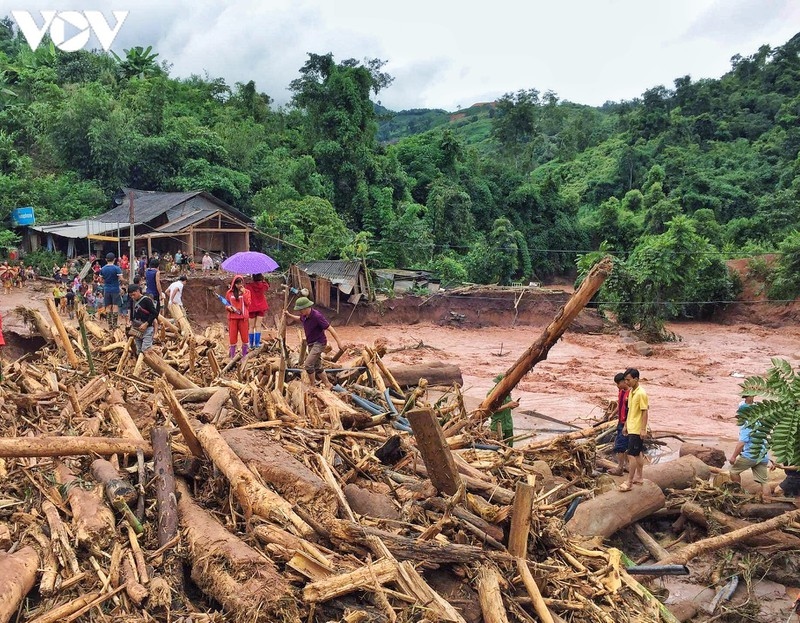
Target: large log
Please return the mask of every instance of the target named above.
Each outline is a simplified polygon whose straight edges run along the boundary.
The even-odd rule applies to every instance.
[[[719,527],[724,532],[728,533],[736,531],[744,530],[759,524],[752,524],[744,520],[732,517],[715,509],[704,509],[699,505],[693,502],[686,502],[681,509],[682,514],[693,522],[706,528],[712,524]],[[769,547],[773,549],[785,550],[794,549],[800,550],[800,538],[777,531],[772,531],[766,534],[757,533],[743,541],[745,545],[756,547]]]
[[[456,465],[434,411],[430,409],[419,409],[408,412],[407,416],[415,436],[415,442],[421,453],[430,479],[436,489],[449,495],[455,495],[459,489],[463,485]]]
[[[508,617],[503,602],[498,577],[498,572],[491,566],[484,564],[479,568],[477,578],[476,587],[478,592],[480,607],[483,614],[483,619],[485,623],[509,623]]]
[[[67,489],[66,497],[73,515],[72,524],[76,540],[88,549],[95,547],[102,550],[111,542],[115,534],[115,519],[112,511],[103,503],[102,494],[99,487],[89,491],[78,486],[77,479],[64,464],[60,462],[55,469],[56,481]]]
[[[259,482],[255,476],[231,448],[213,425],[205,424],[197,432],[197,438],[208,456],[227,478],[231,484],[231,489],[247,515],[251,512],[259,516],[285,526],[290,525],[303,537],[311,536],[314,532],[294,511],[290,503]]]
[[[655,482],[662,490],[669,489],[687,489],[693,486],[696,478],[703,480],[708,480],[710,476],[710,471],[707,465],[695,455],[683,455],[677,460],[645,466],[643,470],[643,478]]]
[[[200,419],[206,423],[210,423],[215,422],[220,415],[225,405],[230,398],[230,390],[224,387],[219,389],[210,396],[205,403],[200,415]]]
[[[742,517],[749,518],[770,519],[791,511],[796,508],[793,504],[787,503],[775,503],[755,504],[757,503],[739,505],[736,509],[737,513]]]
[[[493,389],[471,416],[473,420],[483,419],[500,409],[505,399],[521,380],[536,364],[546,358],[550,349],[563,334],[574,319],[591,299],[612,271],[612,259],[606,256],[592,268],[577,290],[557,313],[553,320],[538,338],[505,373],[504,377]]]
[[[249,469],[257,474],[283,497],[290,502],[302,506],[319,518],[331,518],[336,516],[338,509],[336,493],[317,475],[283,448],[281,444],[271,440],[267,432],[250,429],[230,429],[221,432],[222,437]]]
[[[388,369],[389,374],[393,377],[397,384],[402,387],[415,387],[421,378],[427,379],[429,385],[449,386],[454,384],[463,385],[463,377],[459,365],[445,363],[440,361],[433,360],[414,364],[403,365],[399,364],[393,364]]]
[[[297,620],[297,609],[288,584],[269,559],[230,533],[209,514],[192,501],[187,487],[181,480],[176,484],[179,495],[178,506],[181,527],[188,544],[192,579],[202,591],[220,603],[226,611],[237,620],[265,623]]]
[[[716,448],[694,443],[683,443],[679,450],[679,456],[694,455],[707,465],[714,467],[720,468],[724,466],[727,458],[723,450]]]
[[[587,537],[596,536],[609,537],[619,530],[645,517],[664,506],[665,497],[661,489],[653,482],[645,480],[643,484],[634,486],[631,492],[623,492],[615,489],[602,494],[579,505],[573,516],[566,524],[567,530],[573,534]]]
[[[191,403],[206,402],[217,392],[223,388],[216,386],[211,386],[209,387],[201,387],[190,389],[175,389],[174,392],[176,396],[182,403],[187,402]]]
[[[36,575],[39,562],[39,556],[34,548],[26,546],[11,555],[0,551],[0,623],[8,623],[16,614],[23,600],[35,585]]]
[[[800,520],[800,509],[793,511],[761,523],[746,526],[723,535],[708,538],[691,544],[664,560],[660,561],[660,564],[685,564],[690,560],[700,555],[721,549],[725,549],[744,542],[751,543],[755,537],[768,534],[794,522]]]
[[[152,447],[148,442],[122,438],[93,437],[61,436],[59,437],[38,437],[0,438],[0,458],[13,457],[19,458],[26,457],[59,457],[96,454],[102,456],[109,456],[115,454],[135,454],[140,448],[144,453],[146,457],[152,456]]]

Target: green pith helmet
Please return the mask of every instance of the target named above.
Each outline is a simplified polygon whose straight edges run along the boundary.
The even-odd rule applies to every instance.
[[[293,310],[298,311],[311,307],[315,304],[307,297],[299,297],[296,301]]]

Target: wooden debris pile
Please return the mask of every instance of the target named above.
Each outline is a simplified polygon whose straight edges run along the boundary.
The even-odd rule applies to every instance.
[[[31,310],[25,312],[49,343],[39,351],[4,367],[0,395],[0,623],[8,621],[416,621],[675,622],[673,615],[625,569],[629,565],[621,551],[581,537],[594,503],[607,504],[612,491],[594,496],[599,483],[592,475],[594,448],[613,422],[514,449],[497,442],[483,425],[488,403],[503,403],[502,387],[475,413],[467,413],[457,385],[434,403],[426,382],[403,384],[382,359],[382,345],[352,348],[325,361],[338,391],[310,386],[296,367],[305,353],[285,347],[284,331],[243,360],[224,361],[227,337],[220,326],[196,334],[177,308],[171,320],[161,318],[157,347],[137,358],[121,329],[111,333],[80,315],[78,329],[66,328],[54,309],[49,321]],[[680,465],[652,478],[667,483],[698,474],[690,456]],[[536,363],[561,333],[547,329],[547,339],[536,343],[525,356]],[[665,505],[661,487],[651,482],[658,509]],[[644,513],[643,506],[624,519],[626,526]],[[636,507],[631,496],[614,503]],[[713,548],[706,539],[690,547]],[[569,323],[569,304],[560,322]]]

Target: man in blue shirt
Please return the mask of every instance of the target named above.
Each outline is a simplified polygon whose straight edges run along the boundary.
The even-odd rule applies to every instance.
[[[731,466],[729,474],[732,482],[741,484],[741,473],[748,469],[752,470],[754,480],[761,486],[763,499],[767,503],[771,498],[771,491],[767,483],[769,475],[768,470],[769,461],[765,448],[759,456],[755,453],[751,439],[753,430],[745,423],[740,426],[738,442],[732,454],[729,459]],[[736,412],[740,415],[753,405],[754,396],[746,396]]]
[[[113,331],[116,327],[120,303],[120,278],[122,271],[120,267],[114,264],[115,256],[112,252],[106,255],[106,265],[101,268],[100,275],[103,281],[104,305],[109,329]]]

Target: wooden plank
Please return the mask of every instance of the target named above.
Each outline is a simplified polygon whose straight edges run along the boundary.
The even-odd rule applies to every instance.
[[[330,308],[331,281],[322,277],[317,277],[315,287],[315,297],[316,295],[315,304]]]
[[[457,493],[462,483],[455,461],[448,446],[442,430],[434,411],[430,409],[417,409],[406,413],[414,433],[417,446],[420,451],[431,482],[438,490],[452,496]]]

